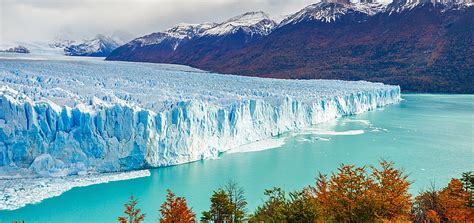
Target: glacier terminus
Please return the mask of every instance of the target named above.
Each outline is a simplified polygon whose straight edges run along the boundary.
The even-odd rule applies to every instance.
[[[285,132],[296,131],[342,116],[355,114],[400,101],[400,87],[362,81],[314,80],[284,80],[237,76],[211,73],[184,66],[174,65],[101,61],[97,59],[61,60],[0,58],[0,172],[3,179],[14,178],[25,174],[37,176],[64,176],[91,173],[100,173],[144,169],[185,163],[203,159],[217,158],[221,153],[243,145],[277,136]]]

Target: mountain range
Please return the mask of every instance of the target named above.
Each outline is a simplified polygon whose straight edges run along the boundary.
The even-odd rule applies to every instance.
[[[215,72],[264,77],[300,79],[327,79],[366,80],[400,85],[405,92],[425,92],[474,93],[474,31],[474,9],[472,0],[462,2],[453,0],[431,1],[396,0],[389,4],[383,4],[368,0],[353,2],[346,0],[325,0],[318,3],[310,5],[278,22],[274,21],[265,12],[249,12],[220,23],[188,24],[179,24],[163,32],[158,32],[137,38],[113,50],[106,59],[115,60],[183,64]]]
[[[84,56],[101,57],[105,57],[109,55],[113,50],[127,42],[128,42],[128,39],[124,39],[117,35],[112,35],[108,36],[101,34],[99,34],[94,37],[81,40],[75,40],[72,38],[67,36],[63,37],[57,37],[55,41],[48,45],[52,48],[56,48],[63,49],[63,54],[69,56]]]

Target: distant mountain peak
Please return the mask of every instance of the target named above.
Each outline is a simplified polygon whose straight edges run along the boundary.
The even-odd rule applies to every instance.
[[[206,31],[207,30],[215,26],[216,24],[217,23],[213,23],[207,22],[209,23],[194,24],[184,23],[180,23],[168,29],[165,33],[169,35],[170,36],[180,39],[189,38],[191,38],[195,36],[200,35]]]
[[[162,32],[157,32],[141,37],[135,39],[126,45],[133,46],[138,45],[141,47],[152,45],[156,45],[161,43],[166,40],[170,42],[173,46],[174,51],[182,41],[191,39],[197,36],[201,36],[205,31],[217,24],[213,23],[192,24],[188,23],[180,23]]]
[[[24,46],[20,45],[17,46],[4,49],[0,49],[0,52],[17,53],[30,53],[30,50]]]
[[[247,34],[251,36],[256,35],[264,36],[269,34],[277,24],[274,20],[271,19],[269,15],[261,11],[254,12],[248,12],[234,17],[222,23],[218,23],[208,22],[199,24],[179,23],[163,32],[157,32],[138,38],[127,44],[132,47],[137,46],[143,47],[151,45],[158,45],[164,41],[168,44],[172,45],[173,50],[177,49],[181,42],[204,36],[223,36],[237,32],[238,30],[242,30]]]
[[[335,3],[340,4],[347,5],[351,4],[351,1],[349,0],[323,0],[320,2],[325,3]]]
[[[389,4],[388,9],[388,11],[394,12],[398,12],[406,10],[410,10],[415,8],[419,6],[428,5],[430,5],[444,7],[447,9],[444,11],[451,9],[460,9],[472,6],[474,5],[474,1],[470,0],[393,0],[393,2]]]
[[[72,56],[96,56],[103,57],[107,56],[116,48],[120,45],[117,41],[110,37],[101,34],[97,34],[94,38],[86,40],[79,43],[75,43],[68,45],[64,46],[64,51],[65,55]]]
[[[260,11],[253,12],[248,12],[234,17],[209,29],[205,31],[203,35],[211,35],[209,36],[218,35],[225,35],[237,32],[238,30],[242,30],[247,33],[251,35],[262,35],[260,36],[268,35],[277,25],[275,21],[271,19],[269,15],[264,12]]]
[[[280,23],[279,27],[290,24],[295,24],[304,21],[310,21],[312,20],[327,23],[333,22],[337,20],[343,16],[352,12],[356,12],[368,15],[372,15],[377,13],[384,9],[384,5],[376,3],[371,0],[365,0],[362,2],[352,3],[348,0],[323,0],[321,2],[307,6],[298,12],[294,14],[289,16]]]

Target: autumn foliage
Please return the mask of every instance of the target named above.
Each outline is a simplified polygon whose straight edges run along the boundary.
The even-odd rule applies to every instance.
[[[394,221],[405,221],[410,218],[409,214],[412,204],[411,195],[408,191],[410,183],[407,178],[407,176],[401,170],[394,168],[394,162],[380,161],[380,168],[371,167],[372,171],[371,176],[374,181],[373,188],[372,187],[375,204],[375,211],[379,217],[385,220]]]
[[[145,214],[142,214],[140,209],[137,207],[138,201],[133,195],[132,195],[127,203],[124,204],[125,208],[124,214],[125,212],[126,216],[124,217],[119,217],[118,220],[121,223],[139,223],[143,221],[145,217]]]
[[[356,167],[352,165],[343,165],[329,178],[322,174],[317,178],[315,186],[308,186],[321,211],[320,218],[337,222],[365,222],[388,221],[395,221],[399,222],[408,221],[411,205],[411,195],[408,193],[409,183],[405,174],[400,170],[394,168],[393,163],[385,161],[380,161],[380,169],[370,165],[371,173],[369,174],[366,167]]]
[[[177,197],[171,190],[167,190],[167,194],[165,202],[161,206],[160,210],[161,216],[160,223],[192,223],[196,222],[195,218],[196,216],[192,211],[192,209],[187,206],[186,198],[182,197]]]
[[[401,170],[394,167],[394,163],[383,160],[376,166],[369,166],[341,165],[336,172],[328,176],[320,173],[316,180],[315,184],[302,189],[286,193],[283,189],[276,187],[264,191],[266,199],[263,204],[257,207],[253,214],[247,215],[246,210],[247,202],[244,195],[244,189],[232,181],[214,191],[210,199],[211,203],[209,210],[202,213],[201,221],[218,223],[259,222],[348,222],[409,222],[432,223],[457,222],[461,223],[474,222],[474,176],[472,172],[464,173],[461,179],[452,179],[445,188],[438,190],[434,185],[428,190],[422,192],[413,199],[408,191],[410,184],[405,173]],[[188,206],[185,198],[176,196],[171,190],[167,190],[167,196],[160,209],[161,216],[160,223],[175,223],[196,222],[196,216]],[[125,206],[125,217],[118,217],[120,223],[138,223],[143,221],[145,216],[137,206],[138,201],[132,196]]]
[[[413,218],[415,222],[474,222],[474,208],[471,206],[472,202],[472,191],[469,186],[465,185],[470,183],[468,181],[464,182],[458,179],[453,179],[449,182],[448,186],[438,192],[433,188],[430,190],[420,193],[415,199],[415,203],[413,207]]]

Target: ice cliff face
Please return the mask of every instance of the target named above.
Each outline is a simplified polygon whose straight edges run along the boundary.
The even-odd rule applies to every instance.
[[[220,152],[286,132],[300,129],[341,116],[359,113],[400,101],[400,87],[360,81],[355,82],[328,80],[288,80],[266,79],[208,73],[187,67],[170,65],[94,61],[50,61],[0,60],[0,170],[4,173],[16,173],[20,170],[35,174],[59,176],[87,172],[106,172],[164,166],[217,157]]]

